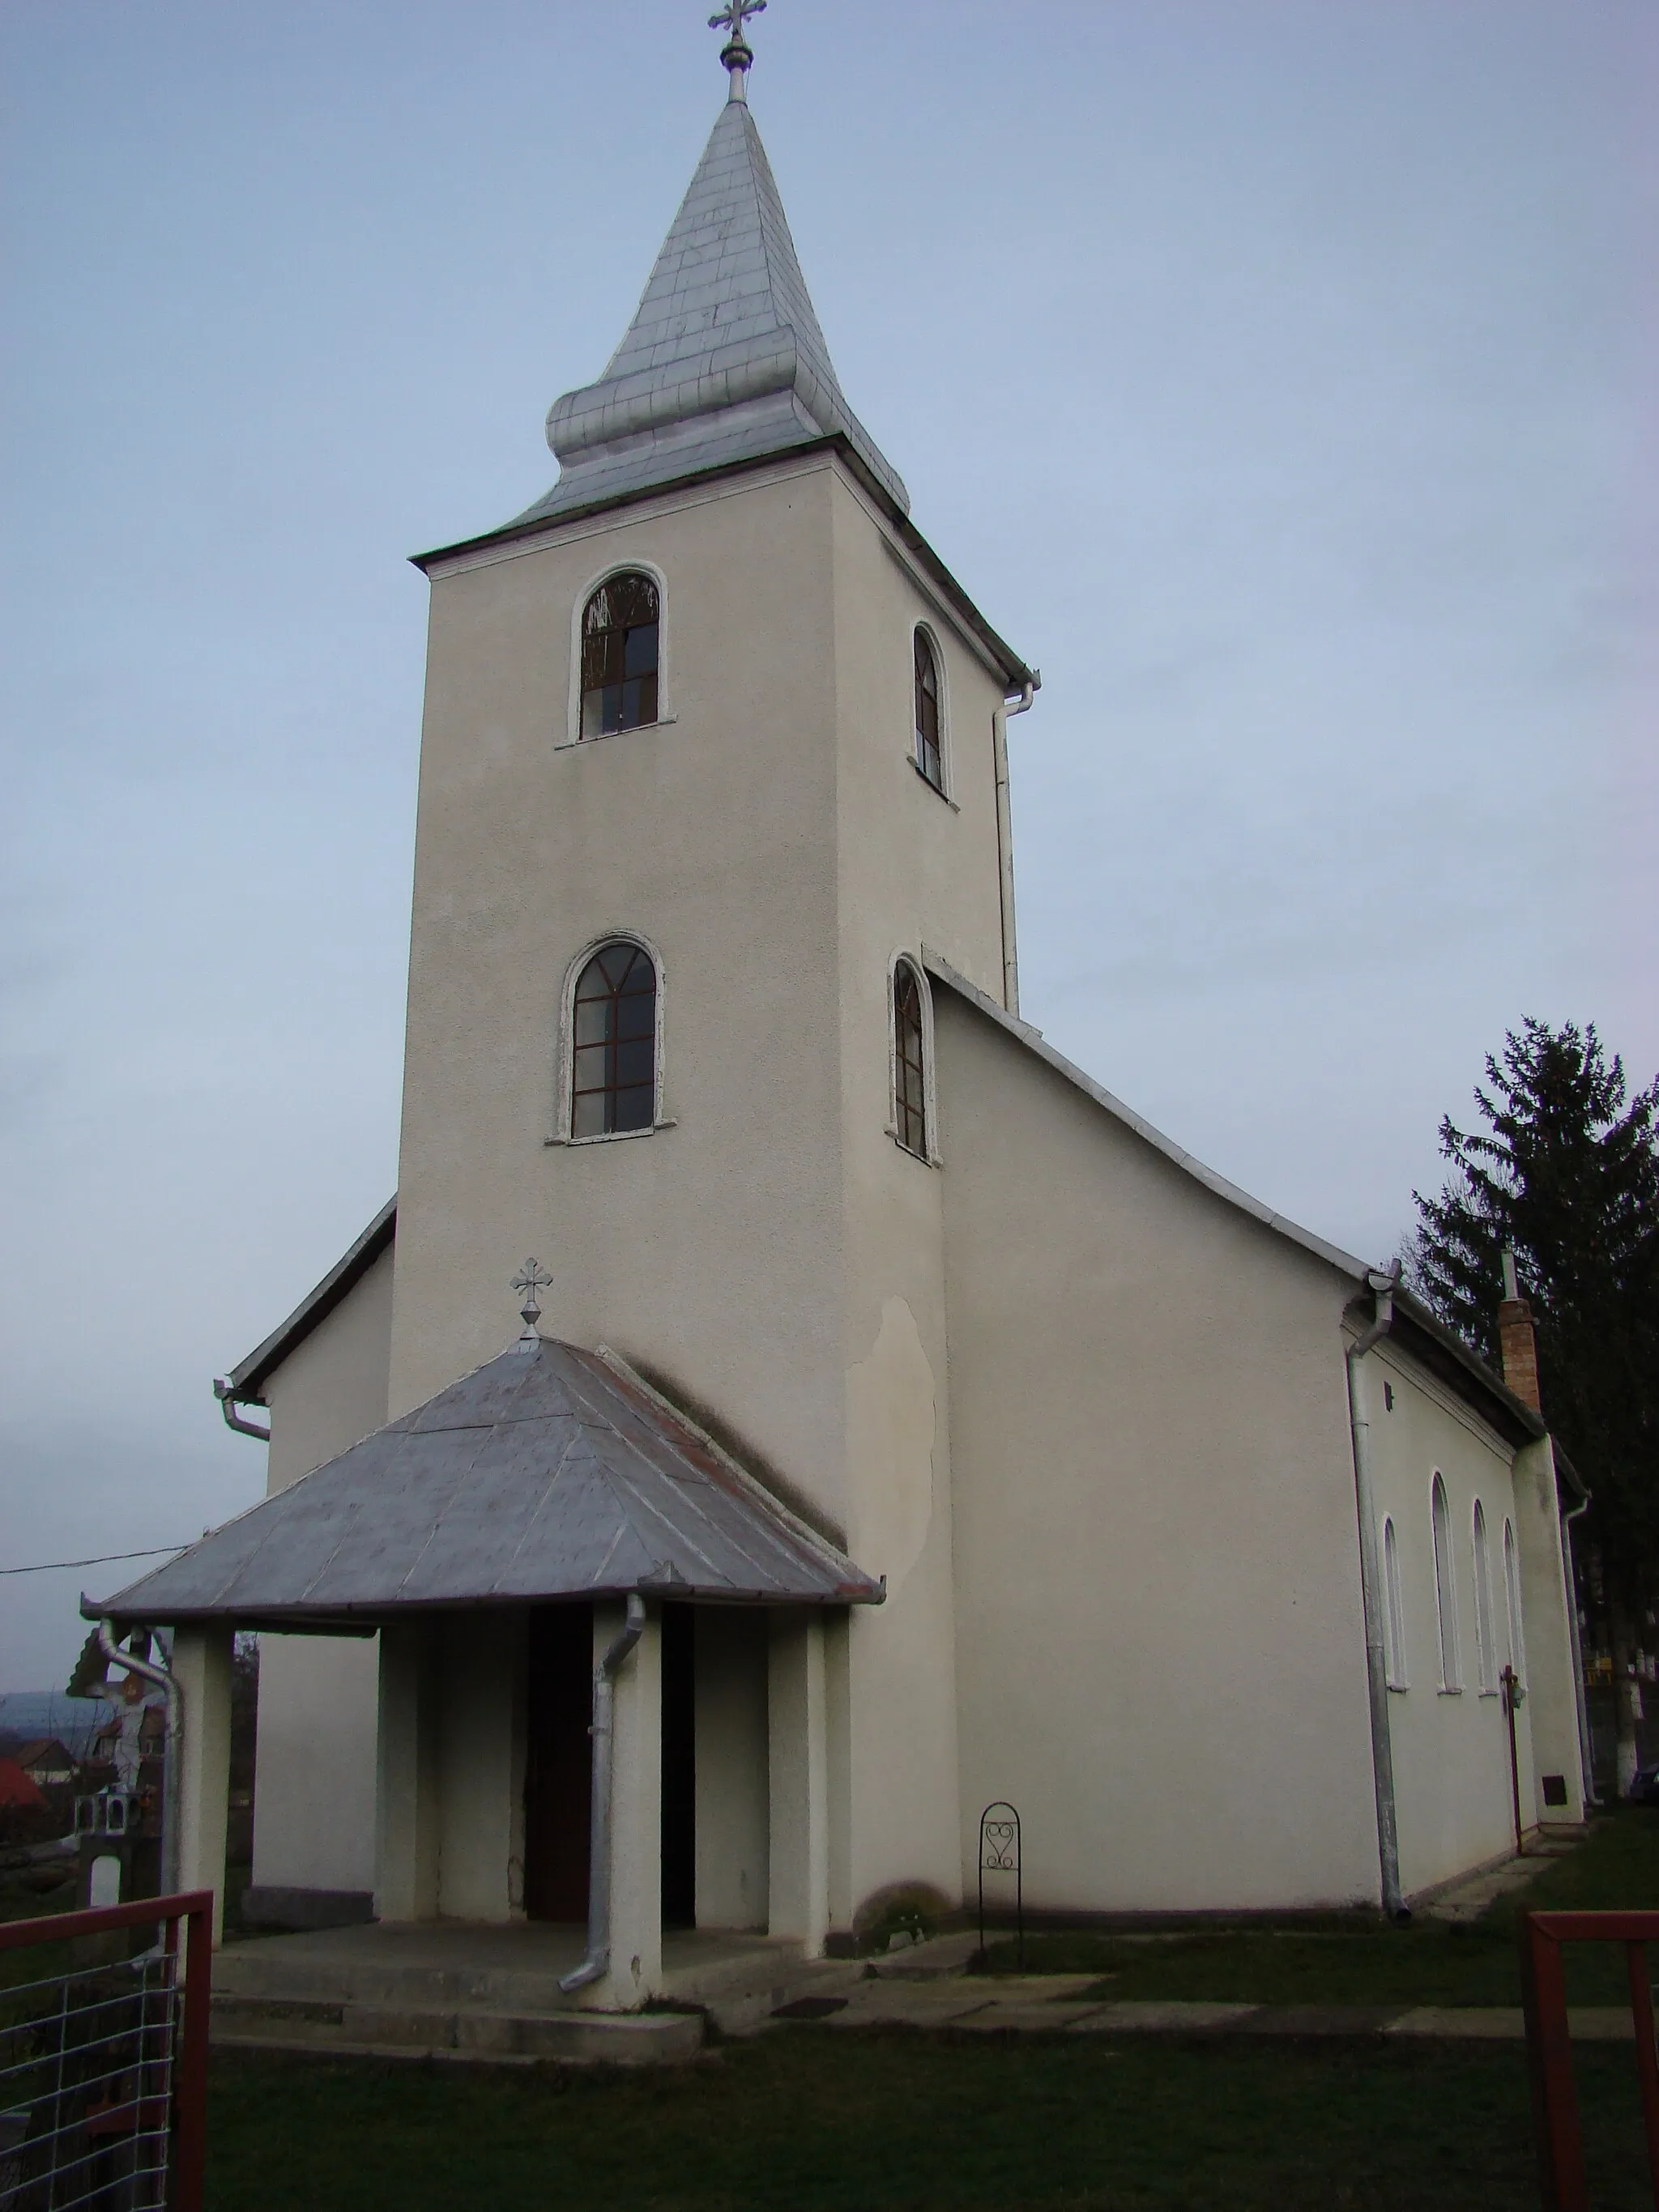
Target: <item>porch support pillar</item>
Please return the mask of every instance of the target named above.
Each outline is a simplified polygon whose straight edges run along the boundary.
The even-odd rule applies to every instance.
[[[609,1971],[578,1999],[582,2004],[609,2011],[635,2011],[660,1990],[662,1978],[661,1863],[661,1623],[659,1608],[652,1603],[641,1638],[613,1677]],[[594,1607],[594,1663],[596,1668],[623,1631],[627,1614],[622,1603],[599,1603]]]
[[[829,1919],[828,1713],[823,1620],[819,1611],[801,1609],[773,1614],[769,1658],[769,1757],[770,1802],[769,1933],[799,1940],[808,1958],[822,1955]]]
[[[438,1910],[439,1772],[435,1656],[431,1627],[421,1621],[388,1625],[380,1631],[377,1742],[375,1915],[381,1921],[401,1922],[434,1918]]]
[[[214,1895],[212,1940],[216,1947],[222,1938],[229,1778],[233,1629],[217,1625],[176,1631],[170,1668],[180,1692],[183,1745],[173,1749],[181,1760],[177,1802],[179,1822],[178,1880],[181,1893],[210,1888]]]

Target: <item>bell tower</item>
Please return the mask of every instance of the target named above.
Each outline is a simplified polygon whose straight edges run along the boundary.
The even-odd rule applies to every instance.
[[[512,523],[421,557],[433,588],[418,805],[390,1399],[393,1419],[498,1351],[499,1285],[531,1249],[548,1260],[547,1333],[623,1354],[889,1587],[886,1604],[825,1631],[802,1693],[821,1703],[823,1771],[809,1793],[822,1829],[816,1925],[842,1923],[886,1883],[920,1880],[958,1894],[963,1855],[956,1776],[940,1113],[933,1089],[927,963],[939,957],[1007,1004],[1014,970],[1003,720],[1036,679],[988,626],[910,521],[905,485],[842,396],[746,94],[753,0],[721,12],[730,91],[624,337],[598,380],[556,401],[546,422],[559,479]]]

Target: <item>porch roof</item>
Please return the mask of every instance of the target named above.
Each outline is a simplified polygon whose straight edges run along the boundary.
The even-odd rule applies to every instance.
[[[409,1413],[225,1525],[88,1612],[123,1622],[177,1624],[216,1620],[282,1631],[363,1631],[412,1612],[641,1593],[708,1601],[829,1604],[880,1602],[884,1590],[611,1356],[538,1336],[526,1339]]]

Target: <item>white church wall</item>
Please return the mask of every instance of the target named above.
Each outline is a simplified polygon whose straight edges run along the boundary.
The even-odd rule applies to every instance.
[[[514,1330],[510,1278],[531,1250],[553,1272],[541,1325],[550,1334],[614,1347],[742,1443],[834,1530],[845,1527],[840,1096],[836,1012],[836,744],[830,469],[819,456],[565,526],[514,556],[439,568],[434,583],[412,931],[392,1406],[407,1408],[497,1351]],[[573,954],[610,928],[642,931],[664,960],[662,1115],[668,1127],[610,1142],[552,1144],[559,988]],[[665,579],[674,723],[566,746],[573,607],[595,574],[637,557]]]
[[[849,1549],[868,1572],[887,1577],[886,1603],[854,1614],[845,1642],[845,1855],[832,1884],[837,1919],[855,1920],[894,1887],[922,1884],[954,1901],[960,1894],[955,1637],[942,1170],[896,1144],[890,1088],[890,978],[895,957],[907,953],[921,974],[923,946],[942,948],[989,992],[1002,989],[1001,912],[992,717],[1004,693],[943,597],[927,585],[864,492],[840,470],[834,480],[837,802],[843,1106],[847,1449]],[[941,678],[945,793],[933,789],[915,768],[914,635],[926,627]]]
[[[1383,1522],[1394,1523],[1405,1650],[1391,1653],[1391,1672],[1407,1686],[1391,1690],[1389,1701],[1402,1888],[1408,1897],[1514,1850],[1514,1825],[1508,1729],[1498,1676],[1509,1655],[1503,1555],[1504,1528],[1516,1520],[1511,1449],[1448,1389],[1385,1340],[1368,1360],[1368,1395],[1380,1559]],[[1443,1683],[1431,1498],[1437,1472],[1445,1486],[1455,1651],[1450,1683]],[[1523,1825],[1536,1820],[1530,1697],[1516,1717]],[[1478,1499],[1484,1510],[1490,1607],[1478,1606],[1474,1511]],[[1478,1625],[1489,1617],[1491,1641],[1483,1662]]]
[[[495,1923],[523,1917],[523,1797],[527,1662],[526,1614],[515,1609],[447,1614],[439,1620],[434,1681],[437,1703],[438,1911],[442,1917]]]
[[[374,1889],[378,1659],[374,1638],[266,1636],[261,1638],[253,1881],[259,1887],[364,1892]],[[386,1421],[394,1264],[390,1249],[269,1378],[265,1389],[272,1430],[266,1486],[272,1494],[373,1432]]]
[[[497,1349],[512,1326],[506,1283],[530,1249],[553,1270],[542,1326],[583,1344],[610,1343],[740,1448],[857,1553],[861,1520],[890,1578],[890,1603],[843,1639],[846,1779],[842,1908],[896,1881],[959,1888],[941,1206],[939,1171],[900,1153],[889,1127],[887,981],[894,952],[938,943],[990,988],[1001,987],[1001,921],[990,717],[1002,693],[836,460],[820,454],[562,527],[534,544],[435,566],[412,937],[392,1407],[414,1404]],[[662,1127],[614,1143],[562,1144],[555,1098],[559,987],[575,953],[611,929],[642,933],[662,956]],[[635,560],[662,580],[673,723],[568,744],[579,605],[596,576]],[[943,800],[913,769],[912,631],[929,622],[946,682],[951,794]]]
[[[1023,1815],[1027,1901],[1058,1909],[1271,1908],[1377,1900],[1379,1890],[1360,1587],[1340,1321],[1351,1286],[1335,1273],[1208,1192],[943,987],[935,990],[945,1188],[964,1879],[971,1884],[981,1805],[1006,1797]]]
[[[768,1620],[758,1609],[701,1607],[696,1616],[695,1652],[696,1808],[696,1916],[698,1927],[745,1929],[766,1927],[769,1908]]]
[[[1537,1813],[1540,1822],[1574,1824],[1584,1819],[1583,1763],[1573,1652],[1574,1627],[1563,1547],[1553,1448],[1547,1437],[1523,1448],[1516,1459],[1514,1477],[1528,1696],[1528,1717],[1539,1790]],[[1559,1777],[1565,1802],[1553,1806],[1542,1796],[1543,1777]]]

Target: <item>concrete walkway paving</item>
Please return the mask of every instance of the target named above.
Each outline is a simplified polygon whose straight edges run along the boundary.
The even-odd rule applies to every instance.
[[[1074,1975],[973,1977],[955,1975],[925,1981],[882,1974],[839,1993],[801,1997],[775,2010],[766,2024],[810,2021],[844,2029],[890,2026],[975,2032],[1148,2034],[1240,2033],[1289,2037],[1404,2037],[1457,2040],[1521,2040],[1525,2033],[1520,2008],[1292,2006],[1177,2000],[1104,2000],[1086,1995],[1099,1977]],[[1630,2013],[1620,2008],[1575,2008],[1569,2012],[1570,2033],[1578,2040],[1632,2040],[1634,2033]]]

